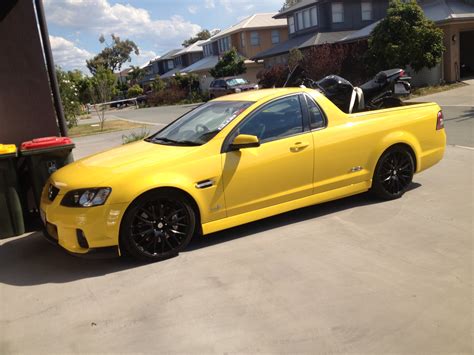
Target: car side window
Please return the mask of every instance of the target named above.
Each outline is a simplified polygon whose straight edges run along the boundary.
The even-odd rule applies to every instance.
[[[298,94],[271,102],[243,122],[238,129],[238,134],[243,134],[254,135],[258,137],[261,143],[267,142],[297,134],[303,132],[303,117]]]
[[[316,129],[325,127],[325,118],[319,107],[317,105],[312,98],[306,96],[306,99],[308,110],[310,121],[310,125],[311,129]]]

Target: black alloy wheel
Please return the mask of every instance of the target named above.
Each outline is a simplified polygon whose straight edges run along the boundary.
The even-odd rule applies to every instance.
[[[195,212],[186,198],[180,194],[173,191],[163,191],[157,190],[144,195],[135,201],[127,211],[122,222],[120,236],[120,247],[127,254],[144,261],[156,261],[163,260],[178,255],[189,243],[193,236],[195,230],[196,222]]]
[[[409,151],[402,146],[394,146],[385,152],[379,160],[374,174],[372,190],[377,197],[387,200],[395,199],[400,197],[405,193],[413,178],[414,170],[414,163],[413,158]]]

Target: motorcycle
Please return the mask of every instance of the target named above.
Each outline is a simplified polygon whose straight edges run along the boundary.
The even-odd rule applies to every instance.
[[[377,73],[374,78],[359,87],[354,87],[348,80],[336,75],[330,75],[318,81],[314,81],[310,79],[304,79],[303,85],[317,88],[337,106],[344,112],[349,113],[393,107],[397,107],[402,105],[401,97],[407,96],[411,93],[410,77],[406,75],[404,69],[391,69]]]

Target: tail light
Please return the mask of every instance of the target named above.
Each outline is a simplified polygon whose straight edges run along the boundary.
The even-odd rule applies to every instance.
[[[400,77],[404,77],[406,74],[404,70],[401,70],[400,75]]]
[[[437,121],[436,130],[440,130],[444,128],[444,117],[442,111],[440,110],[437,115]]]

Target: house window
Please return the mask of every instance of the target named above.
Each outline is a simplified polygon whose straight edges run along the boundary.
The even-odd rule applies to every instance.
[[[245,34],[246,33],[242,32],[240,34],[241,43],[241,47],[245,47]]]
[[[251,34],[250,39],[251,37],[251,44],[252,46],[256,46],[260,45],[260,41],[259,34],[257,31],[252,31]]]
[[[370,1],[363,1],[361,2],[362,20],[365,21],[372,20],[372,2]]]
[[[317,26],[318,24],[317,7],[313,7],[310,9],[311,17],[311,21],[313,26]]]
[[[295,26],[294,17],[292,16],[290,17],[288,17],[288,22],[289,30],[290,34],[295,32]]]
[[[227,35],[227,37],[222,38],[218,40],[218,47],[219,53],[225,52],[229,50],[230,50],[230,39]]]
[[[302,30],[310,27],[315,26],[318,24],[317,13],[317,7],[313,7],[296,13],[297,19],[297,28],[298,30]]]
[[[332,22],[335,23],[340,23],[344,21],[344,13],[343,4],[342,2],[338,2],[336,3],[332,3]]]
[[[297,15],[297,26],[298,30],[300,30],[304,28],[303,23],[303,14],[302,12],[298,12]]]
[[[272,30],[272,44],[278,44],[280,41],[280,31],[278,30]]]
[[[211,45],[205,45],[204,48],[204,56],[211,56],[212,54],[212,52]]]
[[[172,60],[168,60],[168,67],[169,69],[173,69],[174,67],[174,61]]]

